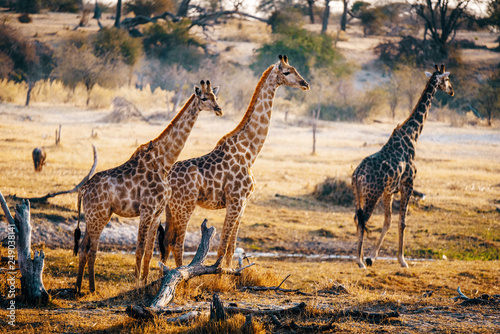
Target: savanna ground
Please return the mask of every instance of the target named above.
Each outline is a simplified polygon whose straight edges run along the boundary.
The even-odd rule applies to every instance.
[[[250,268],[240,277],[217,276],[196,278],[180,286],[172,307],[207,306],[216,291],[225,303],[235,303],[239,306],[263,308],[269,305],[291,306],[305,301],[308,311],[294,319],[299,325],[326,324],[330,319],[328,311],[361,310],[376,312],[399,311],[400,317],[384,323],[376,323],[350,318],[341,318],[330,331],[349,332],[394,332],[495,333],[500,331],[500,312],[498,304],[463,306],[453,299],[459,286],[470,297],[500,294],[500,134],[499,129],[469,124],[466,120],[452,126],[433,109],[419,142],[416,163],[419,171],[414,188],[426,194],[425,200],[411,206],[407,220],[406,253],[410,267],[402,270],[395,259],[397,244],[397,230],[394,226],[389,232],[377,261],[368,270],[359,270],[351,259],[341,260],[333,257],[354,256],[355,228],[352,207],[336,206],[318,201],[311,195],[316,185],[329,176],[348,181],[353,170],[364,157],[379,150],[403,116],[364,124],[320,122],[315,155],[311,155],[312,133],[307,119],[292,115],[285,122],[283,113],[275,111],[268,139],[253,169],[257,184],[257,189],[245,212],[239,231],[238,246],[255,255],[256,267]],[[125,313],[126,306],[136,303],[153,291],[129,292],[136,288],[133,273],[135,236],[138,220],[114,217],[104,232],[105,236],[96,264],[97,293],[77,297],[58,295],[57,290],[75,287],[78,259],[72,256],[72,233],[76,225],[76,193],[51,198],[47,204],[32,205],[33,249],[43,248],[46,252],[45,287],[54,293],[48,307],[25,307],[18,301],[15,328],[8,325],[4,303],[0,311],[0,328],[6,332],[67,333],[100,332],[236,332],[246,320],[243,316],[233,316],[227,324],[209,324],[207,317],[182,326],[167,323],[166,316],[144,323],[129,318]],[[150,122],[139,121],[119,124],[101,122],[110,110],[97,110],[67,106],[36,104],[28,109],[12,104],[0,104],[0,188],[12,208],[16,202],[15,197],[37,197],[54,191],[71,189],[86,175],[92,163],[91,143],[97,146],[99,156],[98,171],[113,167],[125,161],[139,144],[146,142],[160,133],[173,116],[156,107],[143,111],[144,116],[161,115]],[[233,128],[242,115],[226,110],[227,116],[220,118],[207,114],[200,116],[179,159],[201,155],[211,150],[219,138]],[[208,211],[197,208],[190,221],[187,250],[194,251],[199,240],[199,227],[204,218],[220,232],[225,211]],[[239,287],[253,285],[276,286],[291,273],[282,287],[301,290],[311,295],[274,292],[242,292]],[[34,173],[30,152],[37,146],[45,146],[48,155],[47,164],[41,173]],[[367,252],[372,248],[381,229],[383,216],[379,209],[369,222],[372,232],[368,237]],[[253,327],[256,332],[291,332],[290,328],[276,329],[267,317],[255,317]],[[59,124],[63,125],[60,145],[54,146],[54,132]],[[337,295],[318,292],[324,289],[334,291],[338,283],[348,291]],[[359,35],[353,34],[343,47],[352,51]],[[238,45],[231,50],[245,55],[250,45]],[[152,261],[152,280],[159,277],[158,265]],[[263,252],[277,254],[272,257],[258,257]],[[0,288],[5,291],[6,279],[1,277]],[[398,224],[396,211],[393,216],[393,225]],[[89,291],[85,275],[83,290]],[[433,290],[429,298],[423,295]]]

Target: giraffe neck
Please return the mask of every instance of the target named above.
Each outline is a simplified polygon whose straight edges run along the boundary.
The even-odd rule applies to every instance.
[[[236,147],[236,154],[243,156],[247,164],[252,165],[260,152],[265,142],[269,129],[274,97],[278,86],[277,77],[274,73],[274,65],[268,68],[263,74],[254,92],[248,108],[242,120],[236,128],[222,138],[217,145],[227,145],[230,147]]]
[[[432,100],[436,92],[437,88],[437,78],[435,73],[429,80],[420,98],[412,112],[402,125],[399,128],[409,137],[416,142],[418,139],[421,133],[430,108]]]
[[[194,104],[195,95],[193,94],[162,133],[156,138],[153,141],[154,146],[158,148],[158,153],[156,159],[163,172],[168,172],[173,164],[175,163],[183,148],[188,137],[201,110],[199,106]]]

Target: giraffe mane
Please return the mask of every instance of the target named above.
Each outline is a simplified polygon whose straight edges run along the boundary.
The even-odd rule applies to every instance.
[[[159,135],[154,139],[150,141],[147,143],[140,145],[135,151],[130,158],[131,159],[144,150],[153,148],[154,144],[158,141],[165,135],[169,132],[171,128],[183,114],[187,109],[190,104],[191,104],[195,97],[195,94],[192,94],[191,96],[184,105],[174,118],[173,118],[169,124],[160,135]]]
[[[260,79],[255,89],[248,107],[242,119],[235,129],[223,136],[218,142],[216,146],[218,146],[224,142],[228,138],[232,136],[243,128],[247,122],[250,118],[252,114],[255,109],[255,105],[257,100],[258,94],[261,91],[262,87],[269,76],[271,72],[275,65],[271,65],[265,70]]]
[[[424,94],[431,82],[432,78],[433,78],[436,76],[436,72],[434,72],[427,82],[425,87],[422,92],[412,111],[407,118],[403,123],[398,125],[393,132],[397,129],[399,129],[409,121],[414,113],[415,113],[417,106],[419,106],[424,96]]]

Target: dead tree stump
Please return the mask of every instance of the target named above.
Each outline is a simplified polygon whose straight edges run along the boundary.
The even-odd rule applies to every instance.
[[[181,266],[174,269],[170,269],[160,262],[164,275],[161,280],[161,285],[159,291],[150,304],[146,306],[138,305],[134,305],[128,306],[126,311],[129,316],[139,319],[150,319],[155,314],[161,313],[161,309],[169,304],[173,299],[175,295],[175,291],[178,284],[183,281],[187,281],[194,277],[213,274],[226,274],[239,275],[245,269],[255,264],[253,263],[241,268],[236,269],[220,268],[223,257],[220,257],[212,266],[205,266],[204,262],[208,254],[210,243],[215,231],[214,227],[207,228],[207,220],[205,219],[201,226],[202,235],[200,244],[194,257],[190,264],[186,266]]]
[[[215,321],[223,321],[227,319],[227,316],[224,307],[223,303],[220,299],[218,294],[214,293],[212,302],[210,308],[210,320]]]
[[[28,200],[22,200],[21,204],[17,204],[15,210],[15,216],[13,219],[3,196],[0,191],[0,199],[1,205],[9,223],[8,231],[9,235],[14,234],[15,247],[17,250],[18,263],[21,274],[21,293],[24,300],[30,304],[48,304],[49,296],[43,284],[43,277],[44,261],[45,255],[43,251],[35,251],[33,260],[31,257],[31,235],[30,212],[30,204]]]

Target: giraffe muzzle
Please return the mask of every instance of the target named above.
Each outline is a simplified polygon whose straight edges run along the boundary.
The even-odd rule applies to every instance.
[[[218,116],[222,116],[223,114],[223,113],[220,107],[216,107],[215,106],[214,111],[217,117]]]
[[[309,84],[304,80],[303,80],[299,83],[300,85],[300,89],[304,91],[308,91],[310,88]]]

